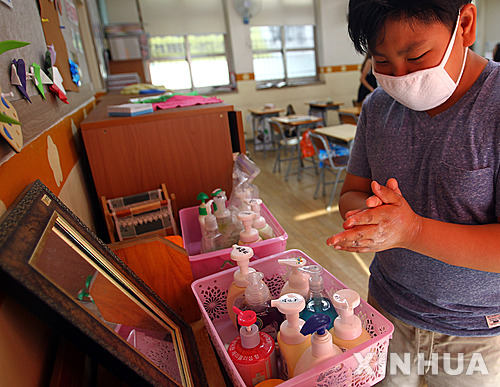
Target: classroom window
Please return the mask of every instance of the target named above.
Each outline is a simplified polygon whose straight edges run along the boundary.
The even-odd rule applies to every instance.
[[[278,86],[308,84],[317,81],[316,49],[315,40],[315,30],[313,25],[288,25],[284,26],[251,26],[251,38],[252,44],[254,73],[258,88],[264,88]]]
[[[217,33],[213,34],[173,35],[149,37],[150,61],[149,66],[152,84],[162,85],[169,89],[176,90],[197,90],[203,92],[209,92],[221,87],[230,87],[229,67],[226,52],[226,34]]]

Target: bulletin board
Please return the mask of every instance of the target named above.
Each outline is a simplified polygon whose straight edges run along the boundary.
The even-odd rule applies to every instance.
[[[91,83],[85,54],[81,40],[80,24],[76,5],[83,0],[0,0],[0,41],[14,40],[31,43],[26,46],[7,51],[0,55],[0,86],[3,93],[13,92],[14,95],[5,97],[17,111],[22,130],[24,147],[28,145],[30,141],[36,138],[62,118],[79,107],[94,96],[93,87]],[[49,90],[48,86],[44,86],[45,99],[44,100],[31,80],[26,80],[26,91],[32,103],[27,101],[15,85],[11,85],[11,60],[24,59],[27,70],[32,63],[37,63],[43,70],[47,44],[54,44],[56,55],[55,65],[60,71],[69,104],[65,104]],[[4,139],[0,137],[0,164],[15,152]],[[72,60],[78,65],[81,83],[78,87],[71,78],[68,58]]]

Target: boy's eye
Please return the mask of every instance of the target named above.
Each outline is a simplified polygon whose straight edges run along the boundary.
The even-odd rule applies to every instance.
[[[407,60],[412,61],[416,61],[423,58],[427,53],[428,52],[424,52],[423,54],[417,57],[413,58],[410,58]]]

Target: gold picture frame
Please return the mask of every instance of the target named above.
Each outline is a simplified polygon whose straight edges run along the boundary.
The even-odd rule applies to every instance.
[[[14,298],[76,345],[125,381],[128,385],[195,386],[208,385],[191,327],[177,314],[132,271],[40,181],[31,183],[18,199],[0,219],[0,286],[4,292]]]

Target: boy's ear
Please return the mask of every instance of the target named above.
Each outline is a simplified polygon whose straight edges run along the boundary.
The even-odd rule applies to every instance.
[[[476,32],[477,10],[474,4],[467,4],[460,10],[460,25],[462,28],[463,47],[470,47],[475,42],[476,36]]]

